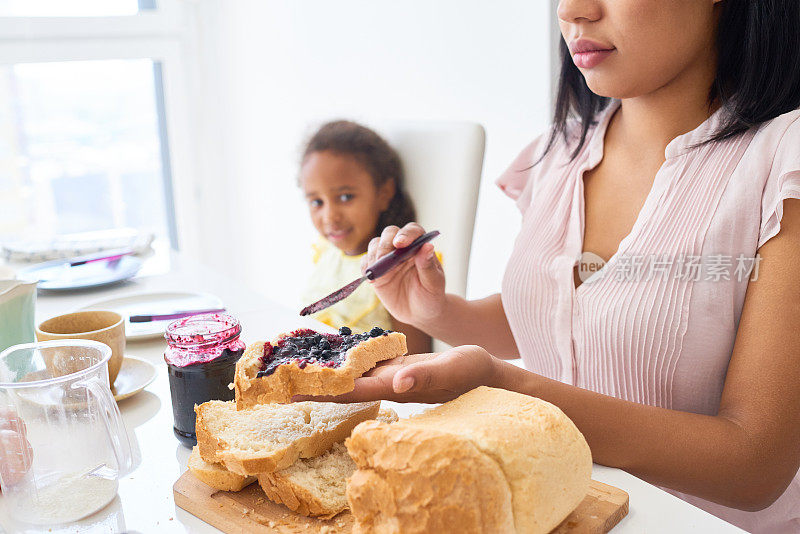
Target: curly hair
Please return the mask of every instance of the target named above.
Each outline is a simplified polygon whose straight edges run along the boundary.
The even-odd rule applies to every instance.
[[[371,176],[376,187],[380,187],[389,180],[394,180],[395,193],[386,210],[380,214],[374,235],[379,235],[383,228],[392,224],[400,227],[417,219],[413,204],[405,191],[402,166],[398,154],[382,137],[372,130],[355,122],[344,120],[338,120],[327,123],[320,127],[308,141],[302,155],[301,164],[305,162],[309,156],[315,152],[330,151],[343,155],[353,156],[361,163]]]

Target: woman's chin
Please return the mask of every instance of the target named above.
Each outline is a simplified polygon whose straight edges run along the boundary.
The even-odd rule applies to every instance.
[[[599,96],[615,99],[629,99],[647,95],[656,91],[669,82],[669,78],[665,76],[664,78],[657,81],[649,81],[646,83],[642,80],[631,79],[631,76],[627,75],[621,76],[619,73],[615,74],[611,71],[601,71],[598,69],[592,69],[584,73],[584,78],[589,89],[595,94]],[[624,84],[619,83],[620,79],[624,79],[628,82]]]
[[[621,75],[620,70],[603,64],[591,69],[582,69],[581,72],[588,87],[593,93],[599,96],[618,99],[629,98],[636,95],[631,93],[636,93],[637,83],[630,83],[631,77],[628,75]],[[627,80],[624,84],[620,82]]]
[[[587,85],[592,92],[599,96],[618,99],[625,98],[629,98],[630,88],[620,87],[618,83],[614,83],[613,77],[608,75],[591,72],[584,75]]]

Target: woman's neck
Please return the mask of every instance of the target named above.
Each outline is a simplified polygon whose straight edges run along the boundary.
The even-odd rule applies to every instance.
[[[708,105],[709,90],[713,83],[716,70],[716,59],[712,56],[700,58],[678,76],[657,90],[642,96],[621,99],[621,108],[614,118],[615,128],[620,136],[625,139],[629,150],[647,152],[657,149],[662,151],[675,138],[694,129],[705,121],[717,108],[718,104]]]

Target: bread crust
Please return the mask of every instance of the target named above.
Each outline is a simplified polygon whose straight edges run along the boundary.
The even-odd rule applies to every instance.
[[[329,519],[342,510],[332,512],[326,509],[313,493],[306,488],[291,483],[285,480],[278,481],[269,474],[260,474],[258,477],[258,482],[267,497],[274,502],[283,504],[291,510],[299,514],[307,516],[315,516],[325,519]]]
[[[413,534],[455,532],[461,534],[514,533],[514,518],[511,505],[511,490],[499,465],[465,438],[431,429],[406,427],[387,432],[389,425],[371,421],[362,424],[345,443],[359,468],[349,480],[346,492],[349,506],[356,520],[353,533],[406,533]]]
[[[209,463],[203,460],[196,445],[192,450],[187,465],[188,468],[194,476],[206,484],[216,489],[224,491],[239,491],[250,484],[256,481],[256,477],[250,476],[245,476],[230,472],[220,464],[214,463]]]
[[[274,502],[283,504],[296,513],[306,516],[318,517],[322,519],[330,519],[347,508],[346,504],[340,507],[331,510],[313,491],[299,484],[293,483],[289,478],[280,476],[275,473],[264,473],[257,476],[259,484],[268,498]]]
[[[360,424],[345,443],[358,468],[347,486],[348,501],[356,522],[354,532],[514,532],[530,534],[551,532],[585,498],[589,486],[592,466],[591,452],[582,434],[560,409],[545,401],[517,393],[485,387],[480,387],[420,415],[388,425],[373,421]],[[469,485],[479,492],[476,510],[471,516],[463,513],[465,499],[471,499]],[[493,516],[482,508],[483,498],[505,512],[500,516]],[[451,505],[453,495],[459,495],[461,506]],[[499,471],[491,471],[494,464]]]
[[[196,433],[199,451],[204,461],[222,463],[229,471],[242,475],[256,475],[267,472],[271,472],[288,467],[299,458],[309,458],[318,456],[330,449],[333,444],[344,440],[359,423],[376,417],[380,406],[379,402],[359,404],[360,408],[334,425],[326,425],[324,431],[314,432],[298,438],[291,442],[270,451],[257,451],[249,452],[234,448],[225,438],[218,426],[210,423],[212,418],[209,414],[215,403],[229,404],[222,401],[210,401],[196,407]],[[306,402],[292,405],[311,410],[314,406],[322,403]],[[236,411],[231,409],[229,416],[236,417],[239,413],[243,417],[251,416],[249,411]],[[234,401],[228,401],[232,408]]]
[[[354,380],[381,361],[404,355],[407,351],[406,339],[404,333],[392,332],[387,334],[368,339],[351,348],[345,355],[345,361],[340,367],[332,368],[309,363],[302,369],[294,362],[278,366],[272,375],[258,378],[257,374],[261,367],[261,360],[266,342],[258,341],[251,344],[237,363],[234,379],[235,399],[239,410],[265,403],[289,403],[294,395],[337,395],[354,390]],[[275,344],[290,334],[283,334],[271,343]]]

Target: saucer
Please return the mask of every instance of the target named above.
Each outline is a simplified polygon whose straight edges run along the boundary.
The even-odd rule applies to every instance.
[[[125,355],[119,371],[111,390],[116,402],[132,396],[141,391],[155,379],[157,371],[155,367],[148,361],[138,358]]]

